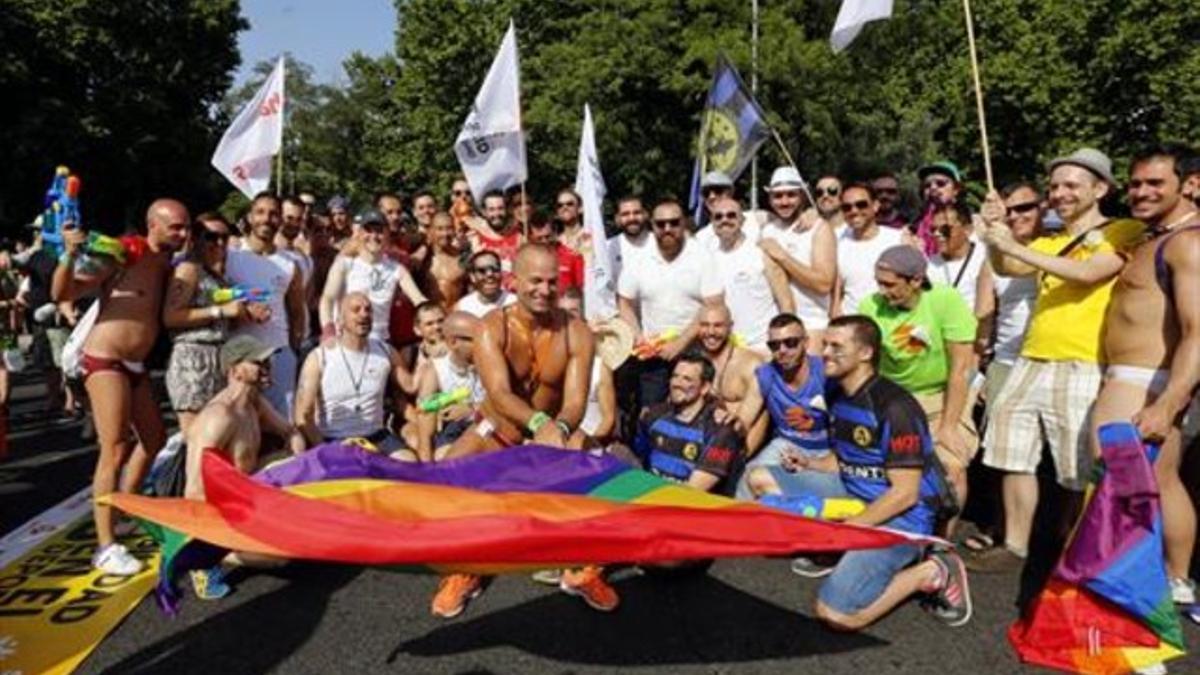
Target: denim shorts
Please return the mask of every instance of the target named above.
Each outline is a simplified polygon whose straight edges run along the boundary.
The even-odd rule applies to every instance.
[[[847,551],[819,589],[818,597],[822,604],[839,613],[847,615],[857,614],[872,604],[881,596],[896,574],[916,561],[921,553],[921,547],[911,544],[903,544],[887,548]],[[810,495],[822,497],[849,497],[838,474],[813,471],[790,472],[780,467],[770,467],[769,471],[785,495]],[[883,526],[892,526],[890,522]]]

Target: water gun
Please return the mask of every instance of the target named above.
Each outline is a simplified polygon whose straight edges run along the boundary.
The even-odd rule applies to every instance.
[[[806,517],[827,520],[844,520],[862,513],[867,505],[861,500],[849,497],[839,498],[826,498],[810,495],[765,495],[758,500],[760,504],[775,508]]]
[[[434,394],[419,402],[418,406],[421,411],[427,413],[436,413],[455,404],[465,401],[470,397],[471,393],[470,389],[464,386],[453,389],[449,391]]]
[[[271,294],[269,290],[239,284],[232,287],[217,289],[211,292],[210,301],[218,305],[236,301],[241,301],[253,303],[264,303],[270,300]]]
[[[633,347],[631,354],[640,360],[647,360],[656,357],[665,345],[679,336],[679,332],[676,328],[671,328],[654,337],[649,338],[638,344]]]
[[[90,232],[83,250],[87,255],[96,256],[105,256],[111,258],[122,266],[128,266],[137,262],[147,252],[147,243],[144,237],[129,235],[118,237],[113,237],[96,232]]]
[[[62,254],[64,247],[62,232],[66,224],[71,223],[73,227],[81,227],[78,197],[81,185],[79,177],[71,174],[68,167],[59,165],[56,169],[54,176],[44,199],[44,211],[34,222],[41,229],[43,247],[56,257]]]

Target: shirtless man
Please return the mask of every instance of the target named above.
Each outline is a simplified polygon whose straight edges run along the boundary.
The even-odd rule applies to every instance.
[[[716,372],[713,382],[712,393],[721,403],[725,411],[730,414],[737,414],[749,390],[755,386],[755,369],[767,359],[751,350],[735,346],[732,341],[732,317],[727,307],[722,304],[702,307],[698,316],[698,329],[697,340],[704,354],[713,364]],[[747,455],[752,455],[757,451],[765,437],[769,421],[765,408],[761,408],[751,419],[742,421],[743,428],[747,430],[745,448]]]
[[[83,345],[81,360],[84,383],[92,405],[100,451],[93,479],[93,499],[113,493],[124,467],[120,491],[133,492],[141,482],[165,439],[164,427],[144,363],[158,336],[164,292],[169,278],[171,254],[185,243],[190,222],[188,211],[179,201],[159,198],[147,210],[146,253],[127,267],[110,266],[92,275],[74,269],[74,263],[87,239],[87,233],[77,228],[63,231],[65,251],[53,276],[52,293],[55,302],[71,301],[100,286],[100,310],[94,325]],[[115,541],[113,509],[96,501],[92,507],[99,546],[91,563],[106,574],[129,576],[140,572],[143,564]],[[139,443],[131,449],[128,438],[131,422]]]
[[[227,377],[227,386],[210,400],[194,420],[186,439],[185,498],[204,501],[202,462],[203,452],[210,449],[225,454],[242,473],[251,474],[260,467],[259,455],[263,430],[285,438],[291,451],[297,454],[305,450],[304,436],[288,422],[260,394],[270,385],[270,359],[276,350],[250,335],[242,335],[231,339],[221,347],[219,358],[220,367]],[[190,574],[195,592],[202,599],[218,599],[230,593],[221,565],[204,570],[192,570]],[[241,554],[240,562],[266,562],[257,557]]]
[[[430,299],[439,303],[446,311],[450,311],[461,297],[466,294],[467,275],[460,258],[460,252],[456,245],[457,235],[453,220],[449,213],[439,212],[433,216],[430,228],[430,238],[432,246],[432,254],[428,260],[422,282],[423,290]]]
[[[564,448],[584,417],[595,343],[587,325],[558,307],[558,267],[555,252],[539,245],[525,245],[518,252],[514,266],[518,303],[486,315],[474,347],[474,359],[486,394],[475,423],[458,439],[447,454],[448,458],[490,451],[527,442]],[[482,578],[473,575],[455,574],[443,577],[432,605],[432,613],[449,619],[462,613],[468,601],[482,591]],[[619,600],[595,566],[563,573],[562,590],[582,596],[591,607],[607,611],[615,608]]]
[[[1195,540],[1195,511],[1179,475],[1181,460],[1181,419],[1200,381],[1200,305],[1195,294],[1200,285],[1200,213],[1193,202],[1182,197],[1182,163],[1191,153],[1185,147],[1166,145],[1146,149],[1133,158],[1127,193],[1132,215],[1150,226],[1146,240],[1134,249],[1115,286],[1107,309],[1103,347],[1109,364],[1094,411],[1095,427],[1109,422],[1133,420],[1144,440],[1161,443],[1161,451],[1154,465],[1161,496],[1166,559],[1173,599],[1179,604],[1195,604],[1195,582],[1187,577]]]

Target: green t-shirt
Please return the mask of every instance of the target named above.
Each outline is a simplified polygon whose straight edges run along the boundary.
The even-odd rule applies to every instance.
[[[949,376],[950,366],[947,342],[974,342],[977,323],[972,311],[957,291],[950,286],[936,284],[929,290],[924,290],[915,309],[896,308],[889,305],[882,295],[876,293],[860,301],[858,312],[872,318],[880,328],[883,345],[880,373],[913,394],[932,394],[944,391]]]

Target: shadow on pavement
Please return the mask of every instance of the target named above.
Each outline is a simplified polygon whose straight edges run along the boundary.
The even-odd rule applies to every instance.
[[[580,665],[621,666],[734,663],[829,654],[885,646],[886,642],[867,635],[832,633],[815,620],[753,596],[712,577],[699,575],[677,579],[639,577],[615,585],[622,597],[622,607],[612,616],[588,609],[581,600],[559,593],[435,629],[424,636],[401,643],[389,658],[389,663],[404,657],[439,657],[498,647],[512,647],[537,656]]]
[[[269,574],[288,581],[277,589],[255,597],[235,607],[212,614],[201,623],[144,648],[107,669],[105,673],[169,673],[173,675],[188,673],[227,673],[268,672],[306,643],[324,617],[330,597],[362,573],[363,568],[320,565],[294,564],[277,570],[249,572],[253,574]],[[187,602],[198,602],[187,588]],[[236,588],[240,573],[231,580]],[[303,588],[303,592],[296,592],[295,586]]]

